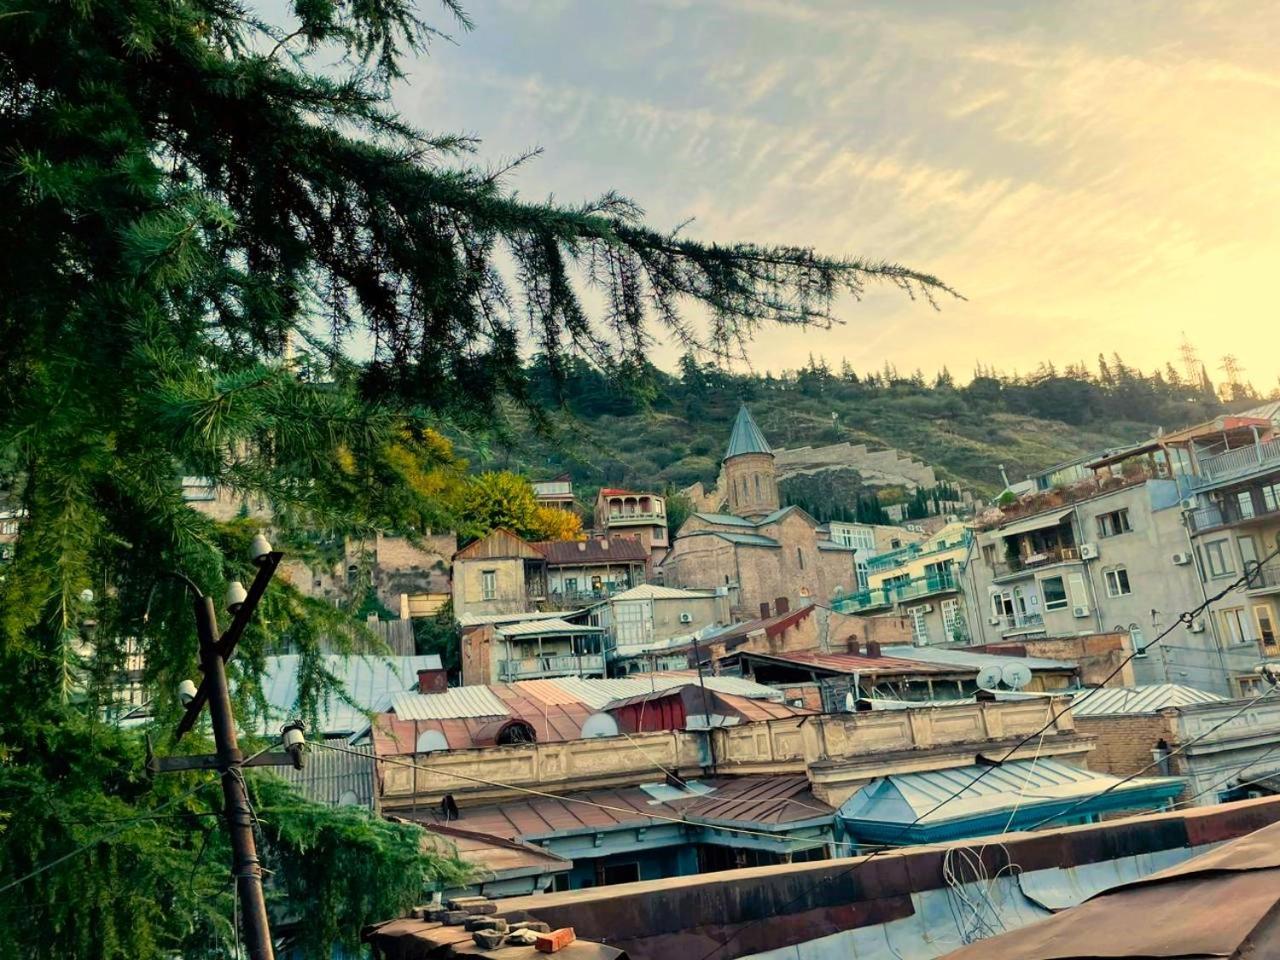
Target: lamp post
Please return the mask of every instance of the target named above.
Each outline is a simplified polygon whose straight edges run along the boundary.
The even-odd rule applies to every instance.
[[[243,936],[251,960],[275,960],[262,884],[262,868],[257,855],[252,816],[241,770],[245,765],[302,765],[300,724],[285,729],[285,751],[265,753],[246,762],[239,748],[225,668],[283,556],[260,534],[254,538],[250,557],[259,569],[248,591],[236,581],[228,588],[227,607],[234,617],[227,631],[219,637],[214,602],[186,575],[175,573],[193,595],[202,680],[197,688],[189,679],[179,686],[179,696],[187,707],[176,731],[175,741],[191,729],[208,702],[216,751],[215,755],[156,758],[148,752],[147,768],[150,773],[216,768],[220,776],[224,800],[224,813],[233,855],[232,871],[241,905]]]

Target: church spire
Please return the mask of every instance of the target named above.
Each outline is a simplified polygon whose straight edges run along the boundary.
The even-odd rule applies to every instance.
[[[750,413],[744,402],[740,408],[734,424],[728,446],[723,459],[727,461],[731,458],[746,454],[764,454],[772,456],[773,452],[763,434]]]

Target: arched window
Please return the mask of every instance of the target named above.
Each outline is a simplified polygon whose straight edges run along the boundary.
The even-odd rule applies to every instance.
[[[1128,629],[1131,645],[1135,658],[1141,658],[1147,656],[1145,645],[1144,633],[1142,627],[1136,623],[1131,623]]]
[[[761,479],[759,474],[755,474],[754,477],[756,500],[761,500],[762,496]]]

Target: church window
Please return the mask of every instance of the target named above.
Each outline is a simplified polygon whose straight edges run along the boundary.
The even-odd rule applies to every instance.
[[[796,549],[797,553],[797,557],[799,566],[801,570],[805,569],[805,564],[803,552],[801,548],[797,547]]]

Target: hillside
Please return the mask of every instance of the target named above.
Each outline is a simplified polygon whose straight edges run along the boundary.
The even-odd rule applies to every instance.
[[[620,385],[583,366],[571,369],[560,383],[536,365],[530,369],[530,392],[545,404],[560,400],[562,412],[539,434],[514,405],[504,434],[523,439],[477,451],[461,448],[487,465],[521,470],[539,479],[569,472],[582,499],[589,501],[601,485],[664,489],[684,487],[696,481],[713,485],[737,405],[745,400],[773,446],[789,448],[847,442],[896,449],[934,467],[939,479],[989,497],[1003,488],[998,466],[1003,463],[1011,480],[1073,457],[1147,437],[1161,426],[1168,428],[1214,416],[1223,406],[1210,390],[1176,384],[1123,367],[1108,380],[1073,371],[1034,378],[977,377],[964,387],[954,387],[945,371],[929,385],[919,376],[833,374],[822,365],[778,377],[729,375],[687,360],[679,377],[650,369]],[[793,499],[851,497],[863,484],[855,472],[833,471],[791,482]]]

